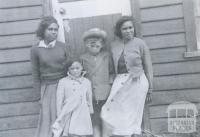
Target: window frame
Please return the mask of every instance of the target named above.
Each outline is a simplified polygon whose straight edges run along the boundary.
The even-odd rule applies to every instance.
[[[184,52],[184,57],[188,58],[195,57],[200,57],[200,50],[198,50],[197,44],[196,29],[195,16],[194,9],[194,5],[193,0],[183,0],[183,8],[184,20],[185,26],[186,42],[187,48],[185,54]]]

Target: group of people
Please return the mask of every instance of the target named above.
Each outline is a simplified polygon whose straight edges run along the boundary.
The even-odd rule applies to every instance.
[[[40,101],[41,106],[38,124],[35,137],[74,137],[91,135],[95,137],[109,137],[115,135],[124,136],[129,136],[141,134],[141,126],[145,101],[151,101],[151,95],[153,87],[153,72],[149,48],[142,39],[136,37],[135,32],[134,19],[129,16],[123,16],[116,22],[114,34],[118,37],[106,48],[107,32],[98,28],[92,28],[84,32],[82,39],[86,48],[85,53],[79,56],[79,59],[73,59],[70,53],[69,47],[57,40],[59,26],[57,20],[53,17],[49,16],[42,19],[36,32],[37,37],[40,39],[39,43],[31,48],[31,59],[34,82],[34,89],[42,94]]]

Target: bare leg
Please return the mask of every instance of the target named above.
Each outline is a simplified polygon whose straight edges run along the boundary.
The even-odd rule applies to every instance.
[[[102,137],[110,137],[111,135],[111,129],[107,124],[102,122],[102,128],[103,134],[102,132]]]
[[[132,135],[126,135],[123,137],[131,137],[131,136]],[[134,137],[134,135],[132,136],[132,137]]]
[[[101,137],[101,129],[99,125],[94,125],[93,127],[94,137]]]
[[[69,136],[69,137],[82,137],[82,136],[75,135],[74,134]],[[84,136],[83,136],[84,137]]]

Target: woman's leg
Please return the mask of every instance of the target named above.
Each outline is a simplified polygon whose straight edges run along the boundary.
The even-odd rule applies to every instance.
[[[78,136],[78,135],[70,135],[69,137],[82,137],[82,136]],[[83,137],[84,137],[84,136]]]
[[[130,136],[132,135],[126,135],[123,137],[134,137],[134,135]]]
[[[102,130],[103,134],[102,132],[102,137],[110,137],[111,135],[111,127],[106,123],[102,121]]]
[[[100,134],[101,129],[99,124],[98,126],[97,124],[93,126],[94,137],[101,137],[101,132]]]

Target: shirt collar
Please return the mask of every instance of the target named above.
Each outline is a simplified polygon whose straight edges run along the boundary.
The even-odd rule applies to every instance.
[[[47,48],[53,48],[55,46],[56,40],[55,40],[51,42],[47,45],[45,44],[44,40],[41,40],[38,45],[38,47]]]
[[[83,71],[80,77],[78,78],[75,77],[68,72],[67,71],[68,77],[69,79],[77,81],[80,85],[81,84],[83,80],[83,78],[86,73],[86,71]]]

